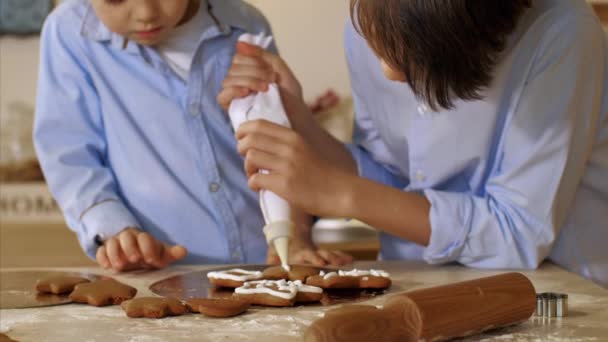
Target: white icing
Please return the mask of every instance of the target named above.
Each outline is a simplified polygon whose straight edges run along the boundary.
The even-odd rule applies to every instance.
[[[305,285],[302,281],[298,280],[291,282],[287,282],[292,284],[297,287],[298,292],[313,293],[322,293],[324,289],[315,286]]]
[[[382,270],[373,270],[375,269],[367,270],[360,270],[354,269],[350,271],[339,270],[338,272],[333,272],[325,273],[324,271],[320,271],[319,276],[322,276],[324,280],[337,276],[367,277],[372,276],[376,277],[389,278],[390,274]]]
[[[341,276],[352,276],[357,277],[368,276],[381,277],[386,278],[390,277],[390,274],[382,270],[373,270],[375,269],[367,270],[360,270],[354,269],[350,271],[340,271],[337,273]]]
[[[261,271],[251,271],[240,269],[231,269],[229,270],[223,271],[209,272],[207,275],[208,278],[213,279],[217,279],[238,281],[242,281],[242,282],[261,279],[263,275]]]
[[[330,272],[328,273],[323,275],[323,279],[330,279],[330,278],[338,276],[339,275],[335,272]]]
[[[322,293],[323,289],[313,286],[305,285],[300,281],[294,281],[294,282],[283,280],[274,281],[268,280],[263,280],[259,281],[255,281],[247,282],[241,287],[235,289],[235,293],[248,295],[253,294],[267,294],[289,300],[291,300],[295,298],[298,292],[315,293]]]

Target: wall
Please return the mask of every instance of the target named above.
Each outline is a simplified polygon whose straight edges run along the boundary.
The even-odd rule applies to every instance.
[[[269,0],[247,0],[262,11],[271,22],[280,52],[292,67],[304,86],[305,93],[308,99],[313,97],[330,87],[334,88],[339,94],[346,95],[350,93],[350,87],[344,55],[342,38],[345,24],[349,15],[349,0],[309,0],[303,1],[289,0],[285,1]]]
[[[349,92],[349,83],[343,55],[342,38],[344,23],[348,15],[348,0],[309,0],[303,1],[249,0],[263,11],[272,23],[281,52],[303,83],[307,98],[311,99],[331,87],[346,96]],[[0,118],[7,114],[9,102],[22,101],[34,105],[39,51],[38,47],[39,41],[38,37],[20,38],[3,35],[0,39]]]

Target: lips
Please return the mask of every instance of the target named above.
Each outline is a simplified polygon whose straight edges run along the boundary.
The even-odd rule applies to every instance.
[[[137,36],[141,38],[152,38],[159,34],[162,30],[162,27],[158,27],[150,30],[140,31],[136,31],[134,34]]]

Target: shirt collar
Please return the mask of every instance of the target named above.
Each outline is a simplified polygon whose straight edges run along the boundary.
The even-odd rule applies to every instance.
[[[212,15],[217,21],[220,31],[224,34],[230,33],[233,28],[241,29],[247,32],[256,33],[256,27],[253,19],[244,9],[243,5],[234,0],[209,0],[206,1]],[[99,42],[109,41],[113,44],[121,48],[124,42],[123,37],[110,31],[97,17],[91,5],[87,2],[87,6],[81,29],[81,34],[85,37]],[[129,44],[130,47],[136,44]]]
[[[255,20],[258,18],[252,18],[250,11],[247,11],[244,4],[239,1],[229,0],[208,0],[208,5],[212,14],[217,20],[223,34],[228,34],[234,28],[243,30],[252,33],[257,33],[258,28],[255,24]]]

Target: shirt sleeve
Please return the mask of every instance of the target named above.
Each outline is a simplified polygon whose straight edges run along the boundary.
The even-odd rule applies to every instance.
[[[550,28],[541,40],[526,82],[521,92],[516,108],[507,117],[495,157],[495,165],[488,177],[483,194],[452,193],[430,190],[424,192],[432,205],[430,216],[432,231],[430,244],[423,255],[429,263],[459,262],[466,265],[483,268],[535,268],[546,258],[559,232],[583,174],[597,133],[603,83],[605,52],[600,48],[604,34],[593,18],[579,18],[564,20]]]
[[[41,57],[34,131],[34,141],[38,157],[50,190],[62,209],[68,226],[77,233],[80,244],[90,257],[94,257],[97,247],[94,237],[108,238],[128,227],[139,227],[139,223],[122,202],[118,194],[114,176],[106,161],[107,148],[99,102],[95,89],[86,71],[87,60],[75,22],[62,22],[55,16],[51,15],[46,21],[41,38]]]

